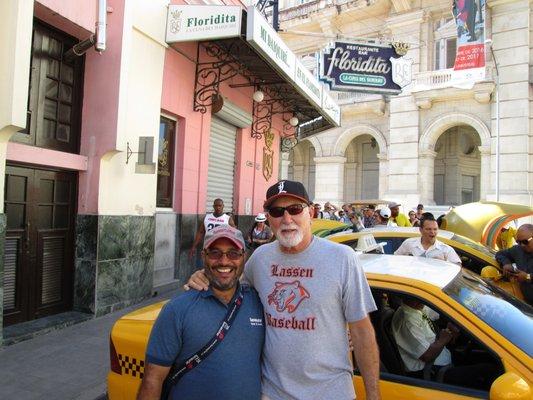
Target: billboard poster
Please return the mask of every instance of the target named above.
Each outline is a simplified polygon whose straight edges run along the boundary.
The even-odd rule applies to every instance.
[[[457,28],[457,50],[454,68],[456,72],[463,71],[469,74],[468,78],[484,78],[485,62],[485,8],[486,0],[453,0],[453,6],[452,10]]]
[[[412,60],[400,56],[392,45],[374,44],[368,44],[352,42],[335,42],[323,52],[320,64],[320,79],[330,84],[331,90],[346,91],[361,91],[386,94],[397,94],[401,92],[403,87],[411,83],[411,72]]]

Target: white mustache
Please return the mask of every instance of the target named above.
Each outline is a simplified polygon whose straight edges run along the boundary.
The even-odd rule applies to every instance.
[[[279,228],[281,230],[289,230],[300,229],[297,227],[299,226],[294,223],[286,224],[282,223]]]

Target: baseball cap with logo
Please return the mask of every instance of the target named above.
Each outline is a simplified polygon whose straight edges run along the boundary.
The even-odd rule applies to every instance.
[[[239,249],[243,249],[245,246],[243,235],[241,231],[230,226],[222,225],[224,226],[218,226],[206,232],[204,239],[204,243],[203,248],[206,249],[210,247],[215,241],[222,238],[226,238],[235,244]]]
[[[303,184],[299,182],[287,180],[282,180],[268,188],[266,195],[266,199],[264,203],[264,208],[268,209],[271,204],[278,198],[283,196],[287,196],[292,197],[301,201],[307,204],[311,203],[310,202],[309,197],[305,188]]]

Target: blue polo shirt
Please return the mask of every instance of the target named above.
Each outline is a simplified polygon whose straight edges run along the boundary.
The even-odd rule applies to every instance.
[[[174,400],[226,400],[246,400],[261,399],[261,356],[264,339],[263,309],[256,290],[243,284],[244,299],[236,318],[226,337],[206,359],[182,377],[172,390],[170,398]],[[226,314],[228,307],[214,296],[210,288],[208,291],[191,290],[173,299],[164,306],[153,327],[147,349],[146,362],[162,366],[172,366],[177,355],[179,365],[199,350],[214,336]]]

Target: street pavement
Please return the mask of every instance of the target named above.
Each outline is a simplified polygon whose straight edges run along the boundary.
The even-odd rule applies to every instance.
[[[0,399],[12,400],[35,400],[39,399],[70,400],[106,400],[106,378],[109,367],[109,335],[114,322],[123,315],[136,308],[169,298],[177,292],[168,292],[138,304],[110,314],[55,331],[0,349]]]

